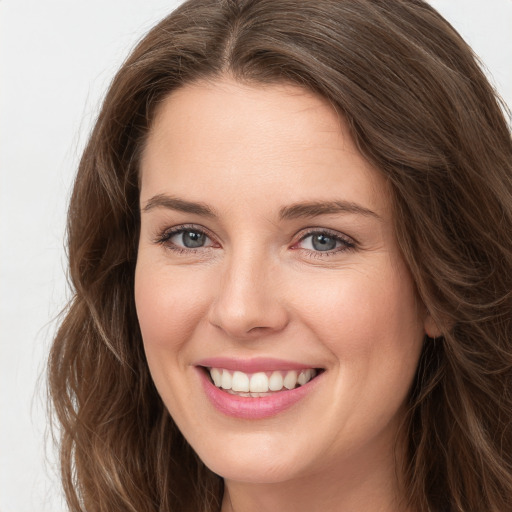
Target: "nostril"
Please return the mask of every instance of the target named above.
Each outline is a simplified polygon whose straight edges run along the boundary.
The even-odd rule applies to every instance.
[[[281,331],[285,328],[289,321],[289,314],[286,307],[277,298],[277,290],[270,290],[265,283],[256,283],[246,279],[242,275],[240,279],[232,276],[230,283],[218,290],[218,295],[211,305],[208,318],[210,324],[233,339],[249,340]]]

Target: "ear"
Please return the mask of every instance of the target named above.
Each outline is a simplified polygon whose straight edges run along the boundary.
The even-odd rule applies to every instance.
[[[442,336],[442,332],[435,321],[433,319],[429,312],[427,312],[424,322],[424,328],[425,332],[429,338],[436,338]]]

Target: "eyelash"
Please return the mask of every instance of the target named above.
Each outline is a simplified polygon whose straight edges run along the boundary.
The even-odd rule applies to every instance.
[[[335,255],[338,253],[355,249],[356,245],[355,241],[349,237],[325,228],[312,228],[304,233],[296,243],[292,247],[293,250],[302,250],[307,252],[309,258],[323,258]],[[211,249],[211,246],[192,248],[181,247],[169,242],[172,237],[179,234],[187,232],[192,232],[204,235],[211,241],[213,241],[213,237],[209,235],[208,231],[203,228],[196,225],[181,225],[163,231],[156,238],[155,243],[162,245],[167,249],[180,254],[191,253],[195,253],[199,250]],[[315,235],[322,235],[341,243],[341,247],[325,251],[316,251],[302,248],[297,246],[309,237]]]
[[[353,250],[356,248],[356,244],[354,240],[347,236],[331,230],[323,228],[312,228],[304,233],[300,238],[298,242],[294,244],[293,249],[307,251],[309,257],[314,258],[324,258],[336,255],[343,252]],[[295,247],[312,235],[323,235],[341,244],[341,246],[327,251],[316,251],[299,247]]]
[[[189,232],[193,232],[205,235],[210,240],[214,239],[209,235],[208,231],[201,227],[186,224],[167,229],[160,233],[156,239],[155,242],[165,247],[166,249],[171,250],[179,254],[190,253],[197,253],[198,248],[199,249],[203,250],[212,248],[210,246],[206,247],[192,248],[181,247],[169,242],[172,237],[181,233]]]

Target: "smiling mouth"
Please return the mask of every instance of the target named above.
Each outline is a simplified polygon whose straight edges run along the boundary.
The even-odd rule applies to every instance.
[[[216,387],[230,394],[245,397],[263,397],[297,388],[307,384],[325,370],[318,368],[313,368],[297,370],[279,371],[281,370],[251,373],[248,373],[220,368],[215,368],[205,367],[204,369],[210,380]]]

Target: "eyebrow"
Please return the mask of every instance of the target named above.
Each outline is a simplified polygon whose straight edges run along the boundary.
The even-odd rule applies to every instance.
[[[279,218],[282,220],[290,220],[300,218],[314,217],[331,214],[355,214],[374,217],[380,220],[380,216],[377,213],[356,203],[340,200],[323,202],[319,201],[294,203],[294,204],[282,207],[279,212]],[[146,212],[158,207],[189,213],[212,218],[217,217],[213,209],[205,203],[197,202],[192,202],[176,197],[163,194],[158,194],[149,199],[142,210]]]
[[[288,220],[306,217],[313,217],[331,214],[355,214],[374,217],[380,220],[380,217],[377,213],[356,203],[340,200],[335,201],[319,202],[307,202],[297,203],[281,208],[279,216],[284,220]]]
[[[214,217],[216,216],[213,210],[207,205],[203,203],[193,202],[188,201],[175,197],[163,194],[159,194],[149,199],[143,209],[145,213],[155,208],[159,207],[208,217]]]

